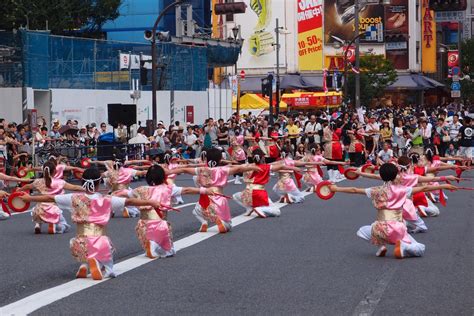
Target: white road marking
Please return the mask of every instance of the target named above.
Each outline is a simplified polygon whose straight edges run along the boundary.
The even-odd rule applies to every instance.
[[[95,281],[89,279],[76,279],[52,288],[39,292],[0,308],[0,316],[13,315],[25,315],[33,312],[43,307],[67,297],[78,292],[107,281],[111,279],[106,279],[99,281]],[[196,233],[174,242],[175,250],[179,251],[194,245],[219,234],[216,226],[209,227],[208,233]],[[117,276],[137,268],[158,259],[149,259],[143,254],[132,258],[125,260],[114,265],[114,269]],[[248,216],[240,215],[232,218],[232,228],[256,218],[255,215]],[[289,204],[284,203],[273,203],[281,209]],[[190,203],[179,206],[178,208],[183,208],[197,203]],[[301,193],[306,196],[312,193],[306,192]]]
[[[367,291],[364,295],[364,298],[360,301],[358,305],[355,309],[352,315],[355,316],[368,316],[372,315],[375,311],[377,306],[395,273],[399,266],[392,266],[387,269],[384,269],[383,273],[374,283]]]

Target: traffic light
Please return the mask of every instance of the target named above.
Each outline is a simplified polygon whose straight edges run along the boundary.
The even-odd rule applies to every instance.
[[[245,13],[246,9],[246,4],[243,2],[235,2],[231,3],[227,3],[215,4],[214,9],[214,13],[217,15],[238,14],[240,14]]]
[[[263,97],[270,96],[273,94],[273,76],[274,75],[270,74],[266,77],[261,79],[262,81],[262,85],[261,87],[262,91],[262,95]]]
[[[429,6],[431,10],[438,11],[465,11],[467,7],[467,0],[430,0],[429,2]]]

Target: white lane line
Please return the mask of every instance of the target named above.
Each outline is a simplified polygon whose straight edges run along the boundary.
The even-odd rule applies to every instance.
[[[383,269],[383,274],[374,282],[373,286],[368,289],[363,298],[355,309],[352,315],[355,316],[371,316],[375,312],[376,308],[380,301],[384,293],[398,268],[398,266],[392,266],[387,269]]]
[[[49,289],[39,292],[0,308],[0,316],[11,315],[25,315],[33,312],[43,307],[81,291],[111,279],[106,279],[99,281],[94,281],[90,279],[76,279],[71,281]],[[179,251],[194,245],[219,234],[216,226],[212,226],[207,233],[196,233],[174,242],[175,250]],[[158,259],[149,259],[143,254],[132,258],[125,260],[114,265],[114,269],[117,276],[137,268]],[[232,218],[232,226],[235,227],[256,218],[254,215],[250,216],[240,215]],[[273,203],[278,207],[282,208],[288,205],[284,203]],[[181,208],[197,203],[188,203],[179,207]],[[302,192],[305,197],[312,193]]]

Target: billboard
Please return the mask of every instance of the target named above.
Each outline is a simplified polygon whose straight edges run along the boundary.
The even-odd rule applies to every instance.
[[[297,45],[298,49],[298,63],[300,71],[306,71],[323,70],[323,33],[322,29],[323,17],[323,0],[315,0],[313,1],[301,0],[296,1],[297,9],[297,15],[298,41]]]
[[[408,0],[392,0],[390,5],[385,6],[385,22],[386,38],[385,36],[386,44],[386,58],[391,60],[396,70],[405,70],[409,68],[408,45],[408,36],[409,32],[408,19]]]
[[[325,44],[332,44],[335,40],[331,36],[335,36],[345,41],[349,41],[355,37],[356,32],[354,32],[354,0],[347,0],[343,1],[337,0],[324,0],[324,17],[325,39]],[[360,5],[359,22],[359,33],[363,33],[370,29],[371,37],[362,36],[360,40],[361,42],[372,43],[383,42],[384,18],[384,10],[383,5],[367,5],[368,0],[359,0]]]
[[[245,39],[242,49],[242,53],[238,62],[238,67],[242,69],[269,68],[274,68],[276,65],[276,53],[275,46],[276,40],[275,36],[276,20],[278,18],[280,27],[285,27],[285,1],[277,0],[267,0],[263,1],[243,0],[247,6],[246,14],[236,14],[234,17],[236,25],[241,25],[241,36]],[[285,60],[284,55],[286,51],[285,36],[281,34],[280,39],[280,66],[285,66]]]
[[[436,27],[435,16],[434,11],[430,10],[429,4],[429,0],[423,0],[422,11],[422,64],[422,71],[428,73],[435,73],[437,70],[436,56],[437,52],[436,43]]]

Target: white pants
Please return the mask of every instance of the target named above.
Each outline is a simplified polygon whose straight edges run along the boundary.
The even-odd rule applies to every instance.
[[[427,207],[423,206],[419,206],[427,215],[432,217],[439,216],[440,212],[439,208],[429,199],[427,199],[428,203],[428,205]]]
[[[420,257],[424,255],[425,249],[425,245],[417,242],[411,235],[408,235],[410,239],[411,243],[406,243],[401,240],[401,246],[404,257]],[[357,232],[357,236],[367,241],[371,242],[371,237],[372,225],[367,225],[361,227]]]
[[[277,217],[281,215],[281,213],[280,209],[275,206],[269,198],[269,206],[255,207],[254,209],[261,213],[267,217]],[[238,204],[246,209],[247,213],[251,212],[253,208],[250,206],[245,205],[242,200],[242,192],[238,192],[233,195],[233,198]]]
[[[133,218],[138,217],[140,214],[140,212],[138,208],[134,206],[127,206],[126,208],[128,212],[130,217]]]
[[[111,260],[107,262],[102,262],[98,260],[96,261],[99,263],[100,269],[104,268],[105,270],[104,277],[110,277],[114,278],[116,276],[114,271],[113,268],[114,265],[113,260]]]
[[[203,215],[202,211],[202,207],[197,203],[193,211],[193,215],[199,220],[201,224],[205,224],[207,225],[209,224],[207,220]],[[230,231],[232,227],[232,226],[231,222],[228,222],[221,220],[222,223],[227,230],[228,231]]]
[[[293,191],[289,191],[289,192],[279,190],[277,185],[276,184],[273,188],[273,191],[279,195],[281,199],[283,197],[287,194],[294,204],[295,203],[302,203],[304,200],[304,196],[302,192],[297,189]]]
[[[152,255],[155,257],[163,258],[170,257],[176,254],[174,247],[174,246],[168,251],[167,251],[160,247],[160,245],[155,242],[151,240],[149,240],[151,248]]]
[[[183,204],[184,202],[181,195],[182,189],[181,187],[176,186],[176,184],[173,184],[172,191],[172,204]]]
[[[416,220],[405,220],[407,228],[409,233],[423,233],[427,231],[428,229],[424,221],[418,216]]]

